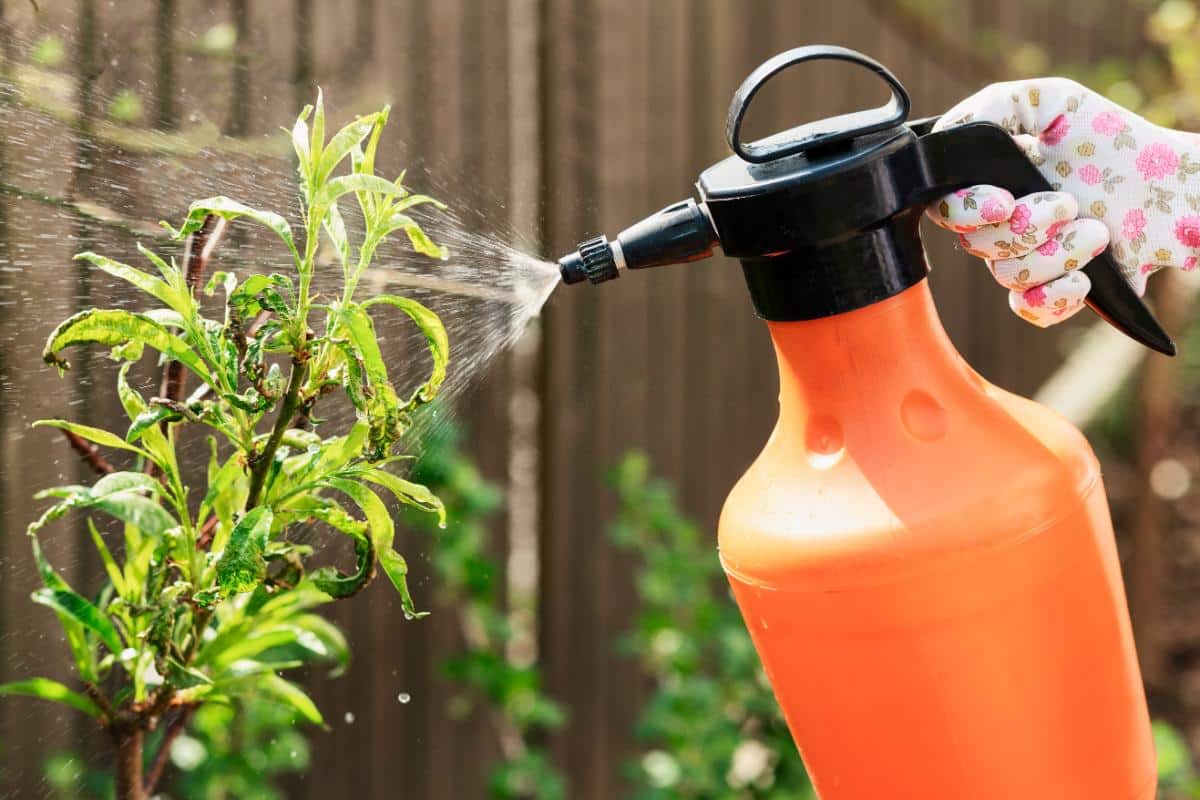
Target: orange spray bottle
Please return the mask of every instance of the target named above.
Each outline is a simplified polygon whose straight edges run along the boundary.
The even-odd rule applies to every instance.
[[[1019,196],[1050,187],[1001,128],[982,122],[931,133],[932,121],[905,123],[910,102],[901,84],[882,65],[843,47],[815,46],[791,50],[759,66],[735,94],[727,132],[734,155],[703,172],[697,185],[700,199],[676,203],[609,240],[594,238],[559,262],[565,282],[608,280],[629,269],[707,258],[716,246],[741,260],[754,306],[770,327],[780,371],[780,419],[765,448],[730,493],[721,516],[718,549],[735,597],[818,793],[825,800],[1150,800],[1157,776],[1149,724],[1099,465],[1082,434],[1050,410],[986,384],[952,348],[933,305],[917,223],[926,205],[950,191],[979,182],[1004,186]],[[893,100],[880,108],[816,122],[750,144],[740,141],[741,120],[758,87],[783,68],[814,59],[838,59],[868,68],[889,84]],[[1130,336],[1159,351],[1173,353],[1174,345],[1122,277],[1107,253],[1085,267],[1092,282],[1088,305]]]

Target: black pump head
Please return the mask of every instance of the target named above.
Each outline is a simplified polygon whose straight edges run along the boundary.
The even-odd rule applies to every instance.
[[[932,133],[932,120],[905,124],[911,101],[902,85],[886,68],[858,52],[835,46],[809,46],[788,51],[765,62],[750,75],[735,94],[727,120],[727,139],[734,154],[703,172],[697,184],[701,202],[685,199],[626,229],[610,244],[603,236],[588,241],[559,261],[564,282],[601,282],[619,276],[620,270],[706,259],[718,243],[726,255],[740,258],[755,307],[761,317],[776,321],[811,319],[847,312],[893,296],[922,280],[928,271],[917,225],[924,208],[947,193],[973,184],[994,183],[1020,195],[1052,188],[1002,127],[980,121]],[[877,108],[809,123],[753,143],[740,141],[741,124],[751,99],[768,79],[789,66],[822,58],[845,61],[870,69],[891,88],[891,101]],[[1086,302],[1098,314],[1130,337],[1160,352],[1175,355],[1174,344],[1120,272],[1108,250],[1083,268],[1093,283]]]

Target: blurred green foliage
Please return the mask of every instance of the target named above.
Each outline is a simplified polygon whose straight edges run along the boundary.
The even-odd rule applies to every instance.
[[[1193,765],[1188,745],[1179,732],[1165,722],[1153,722],[1153,731],[1155,747],[1158,758],[1159,800],[1184,800],[1184,798],[1200,798],[1200,780]]]
[[[640,756],[625,769],[638,800],[776,798],[793,800],[816,797],[737,609],[728,592],[715,551],[713,535],[680,514],[670,486],[651,476],[647,456],[634,452],[623,459],[610,477],[619,499],[619,513],[611,529],[612,540],[638,558],[635,582],[641,605],[633,630],[622,640],[623,649],[638,660],[655,687],[635,730],[644,748]]]
[[[460,653],[444,663],[445,674],[462,687],[461,714],[474,710],[488,719],[497,736],[502,755],[489,780],[489,796],[496,798],[534,798],[552,800],[566,797],[566,782],[540,744],[544,734],[565,724],[564,710],[543,692],[541,674],[535,663],[521,663],[509,653],[516,632],[505,598],[504,585],[490,522],[504,500],[500,488],[485,480],[474,463],[460,450],[461,432],[451,421],[433,424],[422,439],[421,454],[411,478],[424,483],[441,498],[447,515],[444,529],[427,516],[406,510],[404,519],[411,529],[424,531],[434,544],[431,551],[442,599],[459,617],[465,645]]]

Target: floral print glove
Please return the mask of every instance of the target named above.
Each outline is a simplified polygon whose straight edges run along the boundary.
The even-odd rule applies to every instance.
[[[948,195],[929,209],[929,217],[940,226],[958,232],[964,249],[985,259],[998,282],[1010,289],[1010,305],[1018,315],[1042,327],[1056,323],[1078,312],[1090,287],[1086,274],[1076,271],[1112,242],[1112,253],[1136,291],[1143,294],[1148,276],[1164,266],[1194,270],[1200,253],[1200,135],[1158,127],[1073,81],[1058,77],[993,84],[962,102],[940,117],[937,130],[979,119],[994,122],[1007,129],[1056,190],[1017,198],[995,186],[975,186]]]

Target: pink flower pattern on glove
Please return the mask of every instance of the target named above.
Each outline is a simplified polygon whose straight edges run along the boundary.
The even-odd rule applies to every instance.
[[[1157,142],[1146,147],[1138,154],[1135,165],[1145,180],[1164,178],[1174,173],[1179,165],[1179,157],[1168,145]]]
[[[1045,144],[1053,146],[1059,144],[1066,136],[1070,130],[1070,126],[1065,114],[1059,114],[1042,131],[1039,137]]]
[[[1092,127],[1094,132],[1109,136],[1118,134],[1125,130],[1127,126],[1119,113],[1111,111],[1099,113],[1093,120]]]
[[[1142,236],[1147,221],[1143,209],[1137,208],[1127,212],[1123,219],[1122,226],[1122,234],[1128,239],[1133,239]]]
[[[1009,210],[998,199],[989,199],[983,203],[981,210],[981,215],[982,219],[990,223],[994,223],[1001,222],[1009,216]]]
[[[1017,204],[1010,218],[1009,228],[1012,233],[1019,235],[1025,233],[1029,226],[1031,212],[1028,206],[1024,204]]]
[[[1177,219],[1175,226],[1175,235],[1178,241],[1185,246],[1191,248],[1200,248],[1200,216],[1194,215],[1188,215]]]

